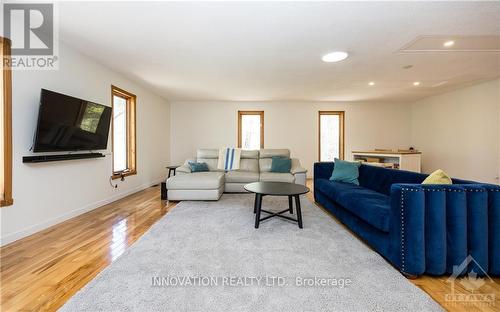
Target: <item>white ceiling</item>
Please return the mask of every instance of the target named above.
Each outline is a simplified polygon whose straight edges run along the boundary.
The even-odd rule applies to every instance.
[[[169,100],[343,101],[413,100],[483,80],[500,77],[500,51],[401,51],[406,47],[428,36],[436,36],[432,42],[441,42],[435,38],[475,41],[473,36],[500,36],[500,2],[421,2],[212,2],[86,2],[62,2],[59,7],[61,40],[85,54],[143,84]],[[341,63],[323,63],[320,56],[332,50],[345,50],[351,56]],[[419,88],[412,85],[413,81],[421,81]],[[375,81],[375,86],[368,86],[368,81]],[[413,65],[412,69],[402,69],[406,65]]]

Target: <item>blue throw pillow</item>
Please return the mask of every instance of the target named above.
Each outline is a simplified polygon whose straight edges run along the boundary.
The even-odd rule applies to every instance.
[[[276,173],[290,173],[291,165],[291,160],[290,158],[275,156],[273,158],[272,156],[271,170],[269,171]]]
[[[208,165],[204,162],[188,162],[189,166],[191,170],[191,172],[205,172],[209,171]]]
[[[348,183],[352,184],[359,185],[358,176],[359,178],[359,168],[361,164],[358,162],[353,162],[345,161],[338,159],[334,159],[334,169],[332,175],[329,180],[334,181]]]

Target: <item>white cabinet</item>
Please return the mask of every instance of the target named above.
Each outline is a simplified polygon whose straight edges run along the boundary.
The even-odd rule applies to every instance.
[[[384,167],[411,171],[416,172],[421,172],[421,152],[413,151],[387,151],[352,151],[353,159],[359,161],[363,161],[365,164]]]

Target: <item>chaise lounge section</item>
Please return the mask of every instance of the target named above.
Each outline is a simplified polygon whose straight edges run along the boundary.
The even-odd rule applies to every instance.
[[[462,274],[468,271],[473,271],[480,275],[487,273],[493,275],[500,275],[500,210],[500,186],[454,179],[452,185],[421,185],[426,175],[412,172],[361,165],[359,169],[359,185],[329,181],[335,163],[314,163],[314,200],[319,203],[401,271],[404,275],[415,276],[426,274],[436,275],[449,274]],[[474,259],[468,263],[465,270],[457,273],[455,268],[467,260],[469,254]]]

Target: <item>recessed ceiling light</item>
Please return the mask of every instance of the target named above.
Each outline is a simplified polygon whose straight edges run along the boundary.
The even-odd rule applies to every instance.
[[[419,83],[421,82],[417,81],[413,83],[414,86],[418,86],[421,84]]]
[[[453,46],[455,42],[451,40],[449,41],[444,42],[443,46],[445,47],[449,47]]]
[[[321,59],[325,62],[338,62],[343,60],[347,58],[348,57],[348,53],[346,52],[340,51],[336,51],[324,55]]]
[[[375,85],[375,82],[372,81],[367,84],[371,86]]]

